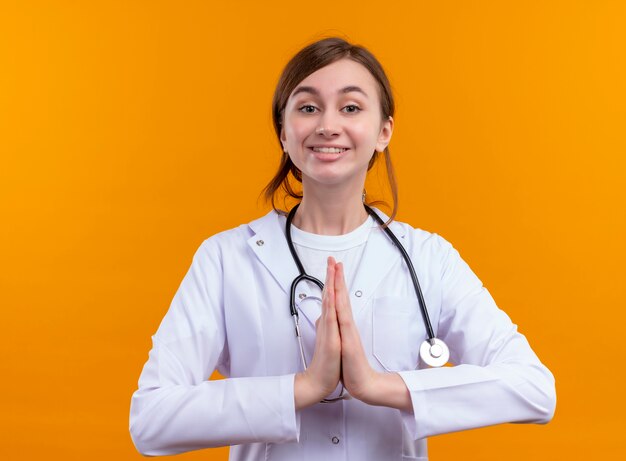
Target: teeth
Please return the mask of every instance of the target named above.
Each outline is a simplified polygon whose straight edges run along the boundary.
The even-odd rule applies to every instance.
[[[341,153],[347,150],[348,149],[342,148],[322,147],[315,147],[312,149],[316,152],[325,153]]]

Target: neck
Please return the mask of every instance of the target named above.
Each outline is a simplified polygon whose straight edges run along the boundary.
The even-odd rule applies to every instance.
[[[363,205],[362,196],[363,187],[361,183],[358,187],[347,188],[343,185],[318,187],[311,187],[304,181],[303,186],[303,198],[293,220],[295,226],[304,231],[322,235],[340,235],[348,233],[363,224],[367,218],[368,214]]]

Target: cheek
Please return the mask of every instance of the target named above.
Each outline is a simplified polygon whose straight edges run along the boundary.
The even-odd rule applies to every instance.
[[[367,148],[369,150],[370,146],[373,150],[378,140],[378,127],[370,123],[364,123],[353,126],[351,130],[352,136],[355,142],[359,143],[363,148]]]
[[[308,136],[311,132],[311,126],[314,126],[314,121],[296,117],[292,117],[285,120],[285,133],[288,143],[299,143]]]

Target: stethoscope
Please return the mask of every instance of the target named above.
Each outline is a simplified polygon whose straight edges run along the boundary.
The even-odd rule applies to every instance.
[[[389,227],[385,227],[383,221],[372,208],[363,204],[366,210],[384,230],[401,253],[408,267],[419,304],[427,335],[427,339],[421,344],[419,354],[423,362],[431,367],[441,367],[449,361],[449,349],[443,341],[435,337],[424,299],[414,267],[407,252]],[[299,275],[294,279],[291,285],[290,300],[291,315],[294,320],[296,335],[298,340],[301,358],[305,370],[307,369],[307,365],[299,327],[299,315],[295,302],[297,285],[301,282],[306,280],[313,283],[323,290],[325,285],[318,279],[306,273],[294,247],[291,236],[291,224],[299,203],[292,208],[287,217],[286,224],[286,238],[290,252],[299,271]],[[331,402],[345,398],[343,385],[339,398],[321,400],[325,403]]]

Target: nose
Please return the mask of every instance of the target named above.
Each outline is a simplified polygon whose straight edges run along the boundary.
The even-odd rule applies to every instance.
[[[322,117],[320,117],[319,121],[319,125],[314,132],[325,137],[331,137],[340,134],[341,130],[340,122],[335,115],[329,112],[324,113]]]

